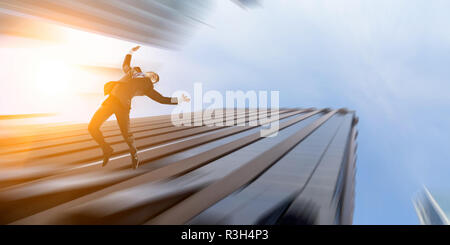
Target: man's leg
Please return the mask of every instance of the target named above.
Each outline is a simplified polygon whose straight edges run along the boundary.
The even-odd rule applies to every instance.
[[[108,119],[113,113],[113,107],[109,105],[102,105],[95,113],[90,122],[88,126],[89,133],[90,133],[93,138],[100,146],[102,148],[104,157],[103,162],[103,166],[105,166],[109,160],[109,159],[113,152],[113,148],[106,143],[104,139],[104,137],[100,130],[100,128],[104,121]]]
[[[133,168],[135,169],[138,167],[139,163],[136,146],[135,146],[133,134],[130,131],[130,122],[129,113],[130,111],[126,109],[121,108],[116,110],[115,111],[116,118],[122,134],[125,140],[129,147],[133,164]]]

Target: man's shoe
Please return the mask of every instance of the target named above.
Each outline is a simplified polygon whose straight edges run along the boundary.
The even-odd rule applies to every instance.
[[[133,153],[135,154],[131,154],[132,163],[132,167],[133,169],[137,169],[140,163],[140,161],[139,161],[137,153]]]
[[[103,162],[102,167],[106,166],[109,161],[110,158],[113,152],[114,151],[112,147],[109,146],[103,149]]]

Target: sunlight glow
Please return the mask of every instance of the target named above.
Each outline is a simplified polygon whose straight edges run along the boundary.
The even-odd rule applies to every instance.
[[[136,44],[122,40],[61,26],[54,26],[53,30],[57,30],[57,38],[49,36],[47,32],[37,32],[35,36],[29,37],[10,35],[0,35],[0,56],[9,58],[0,59],[0,66],[4,69],[0,75],[0,90],[8,91],[0,100],[0,114],[55,113],[58,117],[52,117],[24,119],[24,123],[40,121],[45,122],[64,122],[68,121],[77,122],[86,122],[104,98],[103,91],[104,82],[118,80],[122,76],[121,67],[124,55]],[[161,67],[160,61],[167,53],[152,47],[143,47],[134,58],[132,62],[145,68],[150,67]]]
[[[63,62],[59,62],[54,60],[43,60],[36,68],[36,76],[34,82],[35,87],[38,93],[49,96],[58,96],[66,94],[70,92],[70,86],[74,86],[71,82],[72,73],[69,66]]]

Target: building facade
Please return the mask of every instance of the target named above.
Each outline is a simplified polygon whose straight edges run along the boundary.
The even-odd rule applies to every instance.
[[[439,195],[439,193],[433,195],[425,186],[424,189],[417,195],[413,201],[414,206],[418,216],[419,220],[422,225],[449,225],[450,209],[450,197],[447,195]]]
[[[22,139],[1,139],[0,157],[3,161],[11,163],[1,169],[0,184],[0,223],[5,224],[233,224],[241,225],[260,224],[330,225],[335,224],[352,224],[354,207],[356,159],[357,118],[355,112],[344,109],[284,108],[279,110],[236,110],[232,113],[215,114],[207,120],[193,116],[191,121],[203,120],[201,126],[174,126],[170,115],[132,119],[131,129],[135,135],[141,166],[136,170],[132,170],[127,147],[114,120],[105,124],[103,130],[115,150],[114,155],[107,167],[101,168],[102,152],[88,134],[86,125],[53,126]],[[273,137],[263,137],[260,132],[273,123],[278,125]],[[242,119],[246,124],[228,124]]]

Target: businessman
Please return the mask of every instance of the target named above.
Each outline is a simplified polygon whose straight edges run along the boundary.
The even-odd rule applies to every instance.
[[[159,81],[159,76],[154,72],[147,72],[143,73],[140,67],[131,67],[130,65],[132,54],[138,50],[140,46],[133,47],[125,58],[122,67],[125,74],[119,81],[114,81],[106,83],[104,87],[104,93],[109,96],[103,102],[92,118],[88,126],[88,130],[96,142],[99,144],[103,151],[103,167],[107,164],[113,152],[113,148],[105,141],[100,128],[104,121],[108,119],[113,114],[115,114],[121,133],[129,147],[132,161],[132,166],[135,170],[139,165],[139,161],[133,136],[130,130],[130,120],[129,115],[131,108],[131,101],[134,96],[146,96],[162,104],[177,104],[180,102],[189,102],[190,99],[183,94],[179,100],[175,97],[164,97],[154,89],[154,84]]]

